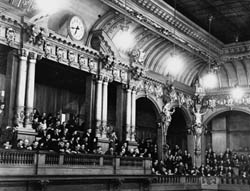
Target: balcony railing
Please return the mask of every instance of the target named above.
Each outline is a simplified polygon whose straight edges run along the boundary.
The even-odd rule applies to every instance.
[[[8,150],[0,149],[0,168],[1,174],[6,175],[63,175],[89,175],[87,174],[94,175],[105,174],[109,175],[118,174],[122,175],[127,174],[142,175],[146,175],[151,174],[151,159],[147,158],[125,157],[120,157],[104,155],[84,154],[63,154],[54,152],[40,151],[12,150]]]

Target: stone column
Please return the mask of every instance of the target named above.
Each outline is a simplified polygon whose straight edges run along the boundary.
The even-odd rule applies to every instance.
[[[101,125],[102,119],[102,87],[103,81],[101,76],[98,76],[98,78],[96,84],[96,118],[95,116],[96,122],[96,135],[99,139],[101,137],[101,133],[100,130],[102,123]]]
[[[127,96],[126,109],[126,140],[129,141],[131,140],[131,89],[128,88],[126,92]]]
[[[102,99],[102,136],[103,138],[107,138],[106,129],[107,125],[108,109],[108,78],[105,77],[103,82],[102,91],[103,94]]]
[[[26,108],[25,115],[25,128],[32,128],[33,114],[34,101],[35,83],[35,71],[36,59],[36,55],[34,52],[30,52],[29,55],[28,66],[26,91],[25,108]]]
[[[25,114],[24,116],[25,93],[26,87],[27,66],[27,53],[26,49],[21,49],[20,55],[19,58],[19,63],[18,74],[17,83],[16,100],[15,125],[19,126],[18,127],[18,128],[22,128],[23,126]]]
[[[131,106],[131,141],[135,142],[133,141],[135,141],[136,127],[136,91],[133,87],[131,98],[131,103],[132,101]]]

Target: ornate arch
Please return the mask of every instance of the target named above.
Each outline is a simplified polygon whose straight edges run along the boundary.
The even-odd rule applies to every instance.
[[[192,125],[192,118],[193,118],[191,113],[190,113],[189,109],[182,105],[183,106],[180,106],[176,103],[172,103],[170,107],[172,108],[177,107],[179,107],[183,112],[186,123],[188,127]]]
[[[233,108],[228,107],[224,107],[218,108],[217,109],[213,111],[209,111],[204,117],[203,119],[204,123],[204,125],[207,125],[209,122],[210,121],[216,116],[227,111],[238,111],[243,112],[250,115],[250,108],[246,107],[239,107],[235,106],[237,107],[231,107]]]
[[[146,98],[152,102],[155,107],[157,116],[158,118],[161,111],[162,106],[161,103],[157,102],[155,98],[153,96],[145,94],[146,93],[140,93],[136,96],[136,100],[140,99],[141,98]]]

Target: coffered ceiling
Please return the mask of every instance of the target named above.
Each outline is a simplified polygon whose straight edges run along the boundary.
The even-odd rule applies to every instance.
[[[209,26],[208,17],[213,16],[214,18],[211,25],[211,32],[215,37],[221,41],[226,44],[235,42],[240,41],[238,42],[246,41],[250,40],[250,1],[248,0],[162,0],[173,7],[176,2],[176,10],[177,10],[204,29],[208,31]]]

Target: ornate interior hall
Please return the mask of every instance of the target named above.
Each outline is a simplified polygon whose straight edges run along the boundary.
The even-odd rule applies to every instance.
[[[174,191],[185,190],[248,191],[250,183],[250,14],[250,0],[50,0],[0,0],[0,191],[41,191],[67,190],[114,191]]]

